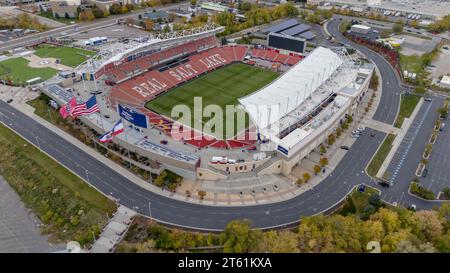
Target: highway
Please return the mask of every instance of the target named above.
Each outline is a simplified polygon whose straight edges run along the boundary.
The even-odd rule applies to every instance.
[[[230,220],[246,218],[251,220],[255,227],[264,229],[296,224],[303,216],[313,215],[327,210],[342,200],[349,191],[356,185],[362,183],[370,185],[371,180],[363,171],[384,138],[385,134],[377,131],[374,138],[368,135],[374,130],[368,128],[354,144],[332,173],[322,182],[311,190],[285,201],[276,203],[246,206],[230,207],[209,206],[189,203],[172,199],[146,190],[136,185],[114,170],[93,158],[82,150],[1,100],[0,102],[0,121],[37,146],[106,195],[115,197],[120,203],[160,222],[181,227],[203,230],[221,231]],[[384,122],[393,123],[397,112],[399,97],[397,93],[400,89],[395,73],[382,57],[364,48],[357,45],[350,44],[372,59],[380,69],[384,81],[389,81],[383,84],[383,93],[379,107],[375,114],[377,119]],[[349,42],[341,38],[337,29],[337,21],[332,21],[329,25],[331,33],[344,43]]]
[[[30,45],[42,40],[46,39],[50,37],[57,38],[55,37],[68,36],[73,35],[85,31],[92,30],[98,28],[104,27],[115,24],[118,19],[137,18],[139,14],[143,14],[153,10],[153,8],[148,8],[145,10],[137,10],[126,14],[116,15],[105,18],[95,20],[91,22],[87,22],[67,25],[57,28],[51,29],[47,31],[25,36],[10,40],[0,44],[0,51],[9,50]],[[188,5],[187,3],[178,3],[176,4],[166,5],[162,7],[158,7],[158,10],[167,10],[177,8]]]
[[[103,193],[118,199],[121,204],[134,209],[140,213],[165,223],[188,228],[210,230],[222,230],[230,220],[246,218],[251,219],[256,227],[267,228],[292,224],[298,222],[301,216],[313,215],[326,210],[339,202],[357,183],[370,183],[368,179],[363,173],[364,168],[382,140],[383,134],[377,133],[375,139],[369,136],[370,128],[358,139],[332,174],[313,189],[286,201],[269,204],[241,207],[222,207],[194,204],[176,200],[150,192],[138,186],[104,164],[99,162],[80,149],[3,101],[0,101],[0,121],[8,126],[57,160],[62,164],[77,174]],[[151,213],[148,207],[151,201]]]

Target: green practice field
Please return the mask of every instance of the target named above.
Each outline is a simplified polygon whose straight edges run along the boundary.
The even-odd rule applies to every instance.
[[[217,70],[193,80],[166,93],[151,101],[147,102],[146,107],[160,114],[171,117],[172,108],[177,105],[186,105],[191,109],[192,121],[194,123],[194,97],[202,97],[203,112],[208,105],[219,105],[225,114],[225,105],[238,105],[238,99],[255,91],[268,84],[278,77],[278,74],[270,70],[255,67],[240,63],[236,63]],[[233,123],[236,132],[215,132],[215,126],[211,126],[212,134],[217,137],[227,139],[233,137],[237,132],[236,117],[229,119],[223,117],[224,131],[228,123]],[[201,122],[205,124],[212,118],[204,116]],[[249,123],[247,115],[245,126],[247,127]],[[176,121],[180,118],[173,117]],[[186,125],[193,127],[190,123]]]
[[[25,59],[20,57],[11,59],[0,62],[0,79],[6,81],[11,80],[14,85],[26,84],[26,81],[40,76],[43,81],[51,77],[57,73],[57,70],[50,68],[32,68],[28,66],[28,61]]]
[[[60,47],[49,45],[40,45],[36,50],[34,54],[42,58],[55,58],[60,59],[62,64],[67,65],[65,66],[75,67],[84,62],[88,58],[85,56],[92,56],[96,54],[96,52],[82,49],[78,48],[66,47]]]

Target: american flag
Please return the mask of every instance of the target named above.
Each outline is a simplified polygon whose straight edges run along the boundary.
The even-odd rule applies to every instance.
[[[96,99],[95,95],[88,100],[84,103],[80,104],[77,104],[73,109],[72,116],[74,117],[88,115],[100,111],[99,106]]]

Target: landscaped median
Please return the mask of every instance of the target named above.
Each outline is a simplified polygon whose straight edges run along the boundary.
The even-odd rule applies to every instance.
[[[111,215],[116,209],[115,203],[104,196],[74,174],[4,126],[0,124],[0,173],[17,192],[26,206],[32,210],[44,224],[43,233],[52,233],[52,239],[57,242],[74,240],[85,246],[93,241],[94,237],[100,234],[101,229],[108,221],[107,215]]]
[[[420,198],[427,200],[434,200],[435,198],[435,196],[433,192],[432,191],[425,188],[421,185],[419,184],[417,179],[414,179],[411,183],[409,188],[409,192],[414,195],[418,196]]]
[[[394,124],[395,127],[400,128],[401,128],[405,118],[409,118],[413,112],[417,105],[420,100],[421,97],[416,95],[404,95],[404,93],[401,97],[401,101],[400,108],[397,118]]]
[[[372,159],[370,163],[367,168],[367,172],[370,176],[375,177],[378,171],[382,165],[385,159],[389,153],[392,147],[393,142],[396,136],[393,134],[389,134],[385,139],[375,155]]]

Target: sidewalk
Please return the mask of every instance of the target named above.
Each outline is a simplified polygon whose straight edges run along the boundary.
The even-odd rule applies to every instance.
[[[109,253],[114,251],[116,247],[120,242],[123,238],[128,230],[132,222],[132,219],[136,216],[136,212],[125,207],[121,205],[105,227],[102,232],[100,236],[93,244],[90,249],[90,253]]]

